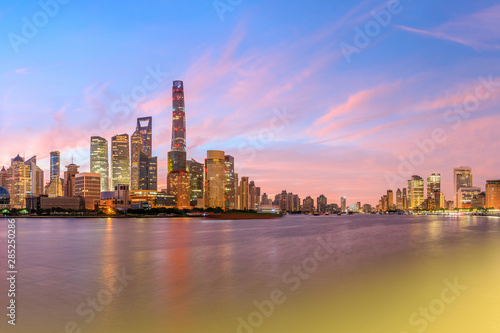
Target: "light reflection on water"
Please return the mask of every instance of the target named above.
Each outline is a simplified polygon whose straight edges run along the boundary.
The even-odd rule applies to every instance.
[[[500,219],[483,217],[393,216],[288,216],[277,220],[231,221],[208,223],[201,219],[18,219],[18,259],[19,264],[17,332],[64,332],[66,323],[74,321],[83,332],[315,332],[428,332],[500,332]],[[133,278],[87,323],[88,316],[77,315],[76,310],[81,304],[107,290],[116,290],[121,284],[115,276],[123,270]],[[313,271],[298,279],[300,286],[282,277],[289,271],[311,261],[318,246],[318,238],[332,240],[332,253],[322,252],[328,259],[317,264]],[[439,302],[447,281],[456,280],[467,288],[438,314],[425,318],[419,311]],[[255,301],[264,305],[276,290],[281,291],[283,303],[275,306],[271,315],[256,314]],[[2,223],[0,248],[6,249],[5,227]],[[7,291],[6,281],[1,279],[0,292]],[[249,326],[249,316],[260,325]],[[1,332],[8,327],[4,320],[0,325]],[[413,325],[408,320],[415,313]],[[6,259],[2,250],[2,262]]]

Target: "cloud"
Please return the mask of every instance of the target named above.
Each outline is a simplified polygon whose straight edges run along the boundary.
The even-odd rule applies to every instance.
[[[20,69],[16,69],[15,72],[15,73],[22,74],[28,74],[33,72],[30,72],[28,68],[18,68]]]
[[[394,25],[401,29],[419,34],[425,35],[444,40],[450,41],[473,48],[477,51],[494,50],[500,49],[500,31],[498,28],[498,23],[500,19],[500,3],[491,7],[464,17],[461,17],[441,25],[433,29],[428,30],[418,29],[401,25]]]

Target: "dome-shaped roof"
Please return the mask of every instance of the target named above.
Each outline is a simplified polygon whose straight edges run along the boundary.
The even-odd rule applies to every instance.
[[[24,159],[18,154],[13,160],[13,162],[24,162]]]
[[[10,195],[8,191],[4,187],[0,187],[0,199],[10,199]]]

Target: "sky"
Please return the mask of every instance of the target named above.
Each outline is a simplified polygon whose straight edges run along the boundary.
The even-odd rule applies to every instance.
[[[0,6],[0,164],[7,166],[15,155],[37,156],[38,164],[48,175],[50,150],[61,151],[62,167],[74,160],[82,172],[89,171],[90,136],[97,135],[110,139],[112,135],[135,132],[136,117],[153,116],[153,155],[159,158],[159,189],[166,187],[166,159],[171,137],[171,89],[173,80],[183,80],[185,87],[188,157],[203,162],[207,150],[222,150],[235,157],[236,172],[251,179],[272,197],[284,189],[301,197],[326,195],[329,203],[340,203],[340,196],[346,196],[349,204],[357,201],[373,204],[389,189],[402,188],[413,173],[426,178],[432,173],[441,173],[445,196],[452,201],[453,167],[465,165],[473,168],[474,185],[484,188],[487,179],[500,179],[500,27],[500,2],[483,0],[401,1],[350,1],[236,0],[117,2],[60,0],[24,1],[4,0]]]

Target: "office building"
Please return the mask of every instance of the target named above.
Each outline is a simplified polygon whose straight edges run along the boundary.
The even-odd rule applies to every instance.
[[[120,184],[125,185],[130,185],[131,181],[130,176],[130,166],[129,143],[129,138],[128,134],[121,134],[112,137],[111,142],[111,182],[112,188]]]
[[[347,204],[346,197],[341,197],[341,212],[343,213],[347,212]]]
[[[459,192],[460,188],[469,188],[473,187],[473,182],[472,171],[470,167],[458,167],[454,169],[454,207],[460,207],[459,198]]]
[[[408,182],[408,187],[407,191],[408,197],[408,209],[420,209],[422,204],[424,203],[424,179],[417,175],[413,175],[411,179]]]
[[[500,180],[487,180],[486,187],[486,208],[491,208],[495,209],[500,210]]]
[[[228,210],[232,210],[237,209],[236,198],[237,197],[235,189],[236,188],[236,184],[234,168],[234,157],[229,155],[225,155],[225,183],[224,181],[225,209]]]
[[[95,173],[83,172],[75,175],[75,196],[80,196],[85,198],[85,209],[90,210],[94,210],[96,204],[99,204],[101,196],[101,184],[100,173]]]
[[[66,170],[67,169],[64,173],[64,182],[63,187],[64,191],[63,195],[66,197],[74,197],[75,195],[75,179],[76,175],[80,172],[78,170],[79,166],[73,163],[70,164],[66,166]]]
[[[307,196],[303,201],[303,211],[309,213],[313,213],[314,211],[314,201],[311,196]]]
[[[427,179],[427,198],[433,198],[433,193],[437,192],[441,192],[441,175],[437,173],[432,173]]]
[[[200,163],[193,159],[187,162],[187,165],[190,177],[190,205],[196,207],[198,204],[198,199],[203,200],[204,182],[204,164]]]
[[[325,197],[322,193],[317,199],[316,201],[317,203],[317,212],[321,214],[323,214],[326,212],[327,200],[326,195]]]
[[[90,155],[90,173],[99,173],[101,176],[101,192],[107,192],[109,189],[109,169],[108,146],[108,141],[102,137],[96,136],[91,136]]]
[[[387,210],[390,211],[394,210],[394,195],[393,190],[388,190],[387,193]]]
[[[209,150],[207,153],[207,157],[205,160],[205,189],[204,193],[205,205],[208,208],[217,208],[215,207],[225,208],[224,199],[225,195],[224,194],[225,186],[224,188],[225,176],[225,155],[223,151]]]
[[[460,187],[458,191],[458,195],[457,198],[458,204],[457,208],[462,209],[467,209],[474,208],[472,204],[474,200],[478,200],[478,196],[481,192],[481,188],[479,187]]]
[[[240,210],[248,210],[249,208],[248,203],[249,205],[249,178],[247,177],[241,177],[241,179],[239,189],[240,190],[239,195],[239,204]]]

